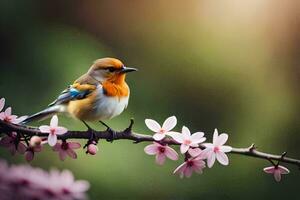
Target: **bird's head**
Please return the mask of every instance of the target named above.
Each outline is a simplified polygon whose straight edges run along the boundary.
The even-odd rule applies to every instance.
[[[120,60],[113,58],[104,58],[96,60],[87,73],[95,79],[100,82],[109,81],[114,82],[125,81],[125,79],[126,73],[136,71],[138,69],[126,67]]]

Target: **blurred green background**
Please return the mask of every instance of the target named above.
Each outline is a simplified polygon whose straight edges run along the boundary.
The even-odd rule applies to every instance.
[[[203,130],[210,139],[215,128],[230,135],[229,144],[235,147],[245,147],[255,142],[261,151],[279,153],[287,151],[289,156],[300,158],[300,125],[299,121],[300,95],[299,89],[300,77],[299,59],[300,47],[300,6],[297,0],[286,1],[276,0],[236,0],[222,1],[212,0],[170,1],[114,0],[106,1],[52,0],[34,1],[0,0],[0,96],[5,97],[8,105],[12,106],[15,114],[24,115],[39,111],[56,98],[57,94],[87,70],[94,60],[103,57],[117,57],[127,65],[137,67],[141,71],[129,75],[127,79],[132,93],[128,109],[120,116],[106,123],[119,131],[127,126],[131,117],[136,119],[134,130],[141,133],[151,134],[144,124],[144,118],[153,118],[162,123],[165,118],[171,115],[176,115],[179,122],[176,129],[180,130],[182,125],[188,126],[194,132]],[[61,162],[56,154],[49,147],[30,164],[48,169],[55,167],[61,169],[68,168],[75,174],[76,178],[89,180],[92,186],[89,192],[90,199],[168,199],[172,200],[205,199],[270,199],[297,198],[300,178],[300,172],[295,166],[289,166],[291,174],[284,177],[281,183],[276,183],[271,176],[263,173],[262,168],[270,164],[265,161],[230,154],[229,168],[218,165],[201,175],[195,175],[191,178],[182,180],[171,172],[183,161],[173,162],[169,161],[162,167],[154,164],[154,157],[147,156],[143,151],[145,144],[134,145],[128,141],[116,141],[112,144],[102,141],[100,145],[100,152],[94,157],[85,155],[84,151],[78,151],[78,159]],[[61,116],[59,123],[73,130],[84,130],[82,123]],[[25,163],[23,156],[9,157],[5,149],[0,149],[0,156],[12,163]],[[99,124],[93,124],[93,128],[102,129]]]

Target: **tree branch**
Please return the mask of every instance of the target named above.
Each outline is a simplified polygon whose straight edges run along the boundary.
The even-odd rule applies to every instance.
[[[247,148],[232,148],[231,154],[237,154],[245,156],[254,157],[260,159],[279,161],[279,162],[292,164],[298,166],[300,169],[300,160],[292,158],[286,157],[285,152],[281,155],[269,154],[270,153],[261,152],[257,150],[254,144]],[[35,136],[46,137],[49,135],[46,133],[42,133],[38,128],[8,123],[4,121],[0,120],[0,133],[4,133],[8,134],[12,132],[16,132],[23,135],[28,136]],[[61,140],[74,139],[90,139],[90,131],[94,134],[97,140],[100,139],[104,139],[108,140],[111,139],[111,134],[108,130],[104,131],[89,130],[85,131],[69,131],[66,133],[57,137]],[[123,131],[117,131],[114,137],[114,140],[131,140],[135,143],[146,142],[151,142],[155,141],[152,136],[149,135],[139,134],[132,131],[133,120],[131,120],[130,126]],[[176,141],[170,138],[166,138],[158,142],[162,144],[175,145],[180,145]],[[200,145],[201,150],[206,147]]]

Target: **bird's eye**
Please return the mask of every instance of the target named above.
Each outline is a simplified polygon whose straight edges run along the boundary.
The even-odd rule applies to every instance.
[[[109,67],[106,69],[110,72],[114,72],[116,69],[113,67]]]

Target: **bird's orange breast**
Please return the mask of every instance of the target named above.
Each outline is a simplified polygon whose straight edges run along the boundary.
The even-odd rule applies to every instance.
[[[102,83],[103,89],[106,96],[117,97],[122,98],[120,97],[125,97],[129,96],[129,87],[125,81],[125,75],[117,75],[119,76],[115,76]]]

